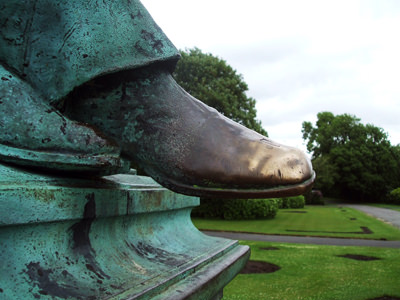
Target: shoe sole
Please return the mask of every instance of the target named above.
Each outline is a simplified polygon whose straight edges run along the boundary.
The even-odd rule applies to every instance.
[[[308,180],[301,183],[292,185],[278,186],[266,189],[231,189],[213,188],[197,186],[189,186],[170,180],[160,182],[160,184],[172,190],[173,191],[191,196],[206,197],[233,198],[246,198],[250,199],[254,198],[276,198],[293,196],[302,195],[310,191],[313,185],[316,175],[314,171],[312,175]]]

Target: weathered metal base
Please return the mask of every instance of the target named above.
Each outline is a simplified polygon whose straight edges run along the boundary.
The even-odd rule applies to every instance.
[[[223,288],[243,267],[249,256],[249,248],[234,241],[204,235],[193,226],[190,219],[191,209],[199,204],[198,198],[179,195],[163,188],[149,178],[131,175],[116,175],[94,180],[76,179],[39,175],[0,165],[0,299],[209,299],[216,300],[221,298]]]

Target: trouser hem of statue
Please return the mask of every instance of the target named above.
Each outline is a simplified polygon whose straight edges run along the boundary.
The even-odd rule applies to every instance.
[[[74,172],[77,176],[90,173],[97,174],[107,174],[117,172],[126,168],[126,164],[121,160],[119,147],[112,140],[102,137],[101,134],[86,124],[76,122],[69,119],[44,102],[38,94],[27,84],[1,66],[0,67],[0,160],[9,163],[16,164],[20,166],[60,172]]]

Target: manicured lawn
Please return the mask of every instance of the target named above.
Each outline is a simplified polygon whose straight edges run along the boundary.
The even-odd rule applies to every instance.
[[[280,210],[274,219],[266,220],[254,220],[236,221],[204,219],[192,219],[195,226],[201,229],[248,232],[257,233],[287,235],[324,236],[370,239],[400,240],[400,231],[394,227],[379,221],[363,213],[351,208],[343,208],[332,206],[308,206],[303,209],[284,209]],[[363,233],[362,227],[364,227],[364,232],[368,229],[373,233]]]
[[[243,241],[241,244],[251,245],[251,260],[264,261],[278,265],[282,268],[274,273],[264,274],[240,274],[224,288],[224,300],[258,300],[262,299],[291,300],[295,299],[314,300],[336,300],[340,299],[363,300],[370,299],[385,295],[400,297],[400,260],[399,249],[376,248],[370,247],[350,247],[328,246]],[[337,256],[338,255],[354,254],[377,257],[381,260],[365,261],[360,261]],[[274,246],[280,250],[261,250],[261,248]]]

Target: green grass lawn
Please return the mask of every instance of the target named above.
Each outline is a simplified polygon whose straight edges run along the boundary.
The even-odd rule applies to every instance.
[[[303,209],[285,209],[279,210],[277,215],[274,219],[266,220],[247,220],[237,221],[201,219],[194,218],[193,222],[197,228],[207,230],[213,230],[234,231],[269,234],[290,235],[321,236],[353,238],[374,239],[400,240],[400,231],[394,227],[379,221],[363,213],[351,208],[343,208],[332,206],[308,206]],[[362,234],[362,227],[366,227],[374,233],[368,234]]]
[[[258,300],[262,299],[291,300],[297,299],[312,300],[363,300],[370,299],[385,295],[400,297],[400,260],[399,249],[376,248],[370,247],[348,247],[274,243],[268,242],[247,242],[240,242],[251,247],[251,260],[264,261],[278,265],[282,268],[274,273],[264,274],[240,274],[224,288],[224,300]],[[338,255],[353,254],[377,257],[381,260],[367,261],[358,261],[337,256]],[[261,250],[262,247],[278,246],[279,250]]]

